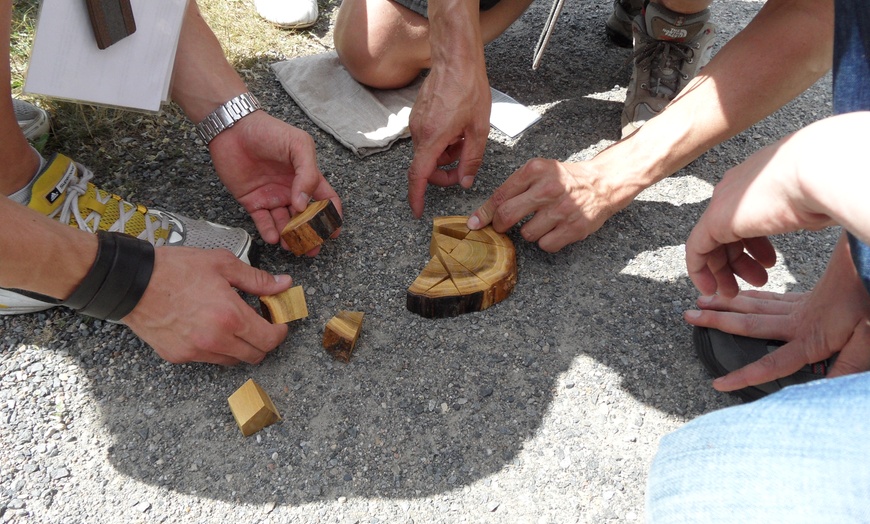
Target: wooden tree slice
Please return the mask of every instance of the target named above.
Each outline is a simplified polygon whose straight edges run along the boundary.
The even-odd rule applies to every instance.
[[[467,227],[468,216],[444,216],[442,217],[435,217],[433,220],[433,232],[463,240],[470,231]]]
[[[485,309],[507,298],[515,286],[517,279],[515,248],[509,238],[489,227],[476,231],[471,231],[465,226],[468,217],[458,216],[436,217],[433,223],[433,236],[429,246],[432,258],[408,289],[406,300],[406,305],[409,310],[428,318],[442,318]],[[470,240],[469,236],[486,241]]]
[[[342,219],[331,200],[327,199],[313,202],[301,213],[292,218],[282,231],[281,236],[295,255],[300,256],[321,245],[342,225]]]
[[[449,253],[463,240],[440,233],[435,232],[432,236],[432,239],[430,243],[430,255],[435,256],[439,248]]]
[[[433,287],[446,279],[449,280],[450,277],[440,260],[437,257],[433,256],[427,265],[414,281],[408,291],[417,294],[423,294],[428,291]]]
[[[408,290],[406,302],[407,308],[411,311],[427,318],[441,318],[452,317],[471,312],[480,311],[484,295],[483,291],[468,295],[462,295],[448,275],[443,280],[423,292],[415,292],[413,286]]]
[[[295,286],[279,294],[259,297],[262,315],[273,324],[286,323],[308,317],[308,312],[307,306],[302,286]]]
[[[348,363],[361,330],[364,313],[342,310],[328,322],[325,328],[322,346],[335,358]]]

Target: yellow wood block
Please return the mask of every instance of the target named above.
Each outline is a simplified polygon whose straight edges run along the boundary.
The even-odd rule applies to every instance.
[[[248,436],[281,419],[278,411],[269,397],[254,380],[250,379],[228,398],[229,405],[235,419],[244,436]]]
[[[345,362],[349,362],[351,354],[360,335],[364,313],[351,311],[341,310],[338,314],[328,321],[324,331],[322,346],[335,358]]]
[[[285,323],[305,318],[309,315],[302,286],[295,286],[279,294],[259,297],[261,306],[262,315],[268,320],[274,324]]]

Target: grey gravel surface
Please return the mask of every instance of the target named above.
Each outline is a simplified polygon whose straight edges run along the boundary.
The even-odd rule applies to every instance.
[[[405,290],[426,263],[432,216],[470,213],[514,170],[532,156],[584,159],[617,139],[629,51],[609,45],[602,30],[610,2],[568,2],[540,70],[530,71],[532,49],[550,6],[539,1],[501,38],[487,48],[492,86],[545,113],[541,122],[513,141],[493,131],[475,188],[429,189],[424,220],[414,220],[407,207],[405,173],[413,152],[409,140],[362,161],[314,126],[288,98],[268,68],[283,56],[252,57],[243,74],[270,112],[311,132],[318,146],[320,166],[344,200],[345,228],[316,259],[301,259],[261,242],[261,268],[290,273],[305,290],[311,316],[293,325],[286,341],[258,367],[166,364],[125,327],[77,316],[64,309],[0,320],[0,522],[532,522],[537,523],[643,521],[646,472],[661,437],[696,416],[739,402],[713,390],[691,347],[690,329],[680,318],[697,296],[682,265],[683,242],[723,173],[754,150],[830,112],[829,77],[760,124],[712,150],[680,172],[649,190],[591,237],[556,254],[546,254],[513,231],[520,279],[511,298],[483,312],[440,321],[421,318],[405,310]],[[249,219],[217,181],[204,146],[195,144],[192,126],[173,109],[118,128],[112,137],[55,145],[95,169],[102,184],[133,200],[256,231]],[[829,230],[775,238],[780,259],[767,290],[809,290],[821,272],[838,232]],[[284,420],[249,438],[241,437],[225,399],[250,377],[270,394]],[[350,364],[334,361],[320,346],[323,326],[341,308],[366,312],[363,332]],[[761,3],[717,1],[712,8],[723,42],[749,21]],[[317,52],[332,41],[327,16],[314,29],[318,44],[299,52]]]

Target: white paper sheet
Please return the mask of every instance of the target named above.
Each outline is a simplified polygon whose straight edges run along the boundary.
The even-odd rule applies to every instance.
[[[492,106],[490,118],[490,125],[512,138],[516,137],[526,129],[541,119],[541,115],[529,108],[521,104],[509,96],[491,87],[492,99]]]
[[[136,26],[135,32],[104,50],[98,49],[87,11],[86,3],[82,0],[43,0],[24,88],[26,93],[94,104],[156,112],[164,101],[168,100],[173,66],[187,0],[130,0]]]

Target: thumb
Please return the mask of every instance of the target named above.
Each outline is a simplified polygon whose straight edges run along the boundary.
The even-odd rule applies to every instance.
[[[870,367],[870,353],[867,349],[870,338],[870,323],[866,320],[862,320],[855,328],[850,338],[839,353],[835,354],[836,359],[829,370],[827,376],[830,378],[867,371]]]
[[[293,280],[290,276],[285,274],[279,275],[273,275],[263,270],[257,269],[247,265],[243,262],[239,261],[239,266],[232,271],[232,274],[227,276],[228,282],[234,287],[242,291],[250,294],[259,296],[276,294],[285,291],[291,287]]]
[[[466,226],[472,230],[478,230],[490,224],[494,217],[496,209],[496,204],[494,200],[490,198],[470,216]]]

